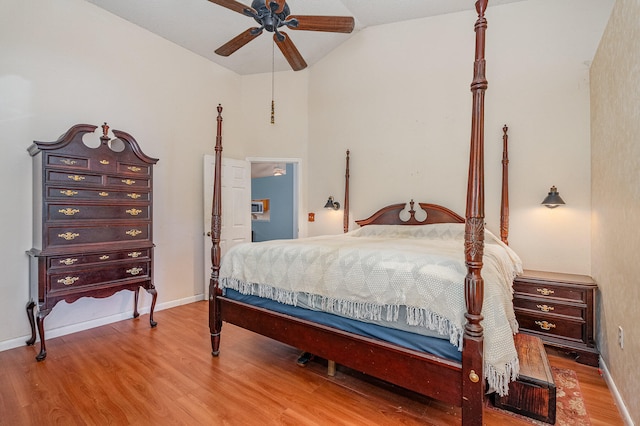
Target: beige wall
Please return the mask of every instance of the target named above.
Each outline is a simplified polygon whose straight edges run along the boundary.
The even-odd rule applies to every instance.
[[[344,151],[349,147],[352,152],[351,194],[352,220],[364,218],[383,205],[415,199],[443,204],[464,215],[470,129],[471,94],[469,87],[472,80],[475,12],[467,12],[366,28],[311,68],[309,103],[309,200],[323,200],[330,194],[342,199]],[[503,124],[510,125],[510,151],[511,245],[522,257],[526,268],[590,274],[590,203],[589,66],[611,9],[612,1],[539,0],[513,3],[488,9],[486,123],[486,218],[489,229],[499,233],[500,169]],[[323,212],[309,229],[311,234],[338,233],[342,230],[341,215]],[[540,206],[551,185],[557,185],[568,205],[552,210]]]
[[[203,279],[202,230],[202,156],[212,152],[215,139],[215,106],[221,101],[229,111],[239,110],[240,77],[82,0],[0,0],[0,139],[3,151],[0,170],[2,209],[0,254],[3,275],[0,284],[0,348],[22,345],[29,329],[24,308],[28,299],[27,249],[31,248],[31,159],[26,150],[33,140],[52,141],[73,125],[79,123],[100,124],[106,120],[112,128],[127,131],[135,137],[146,154],[160,159],[155,169],[154,219],[155,255],[155,283],[158,290],[158,306],[165,307],[191,300],[201,293]],[[47,316],[46,327],[51,338],[66,326],[68,331],[85,322],[98,322],[130,317],[132,310],[132,292],[124,292],[108,299],[80,299],[70,309],[63,301]],[[230,114],[225,120],[225,135],[237,140],[241,125],[238,114]],[[150,298],[144,297],[141,304],[148,309]]]
[[[640,250],[640,157],[640,41],[640,3],[636,0],[617,0],[591,70],[592,150],[592,271],[600,289],[598,344],[609,371],[635,423],[640,423],[640,406],[637,402],[640,391],[640,370],[637,363],[637,355],[640,351],[640,311],[637,306],[640,299],[640,265],[637,254]],[[622,325],[624,332],[624,348],[620,348],[617,341],[617,327]]]

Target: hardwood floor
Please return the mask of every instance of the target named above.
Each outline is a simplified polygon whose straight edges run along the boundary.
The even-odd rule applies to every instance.
[[[339,368],[335,377],[328,377],[321,362],[311,362],[306,369],[296,366],[298,350],[228,324],[224,324],[220,357],[212,357],[207,324],[207,302],[198,302],[154,313],[159,327],[150,329],[147,315],[47,341],[48,359],[39,363],[34,359],[39,347],[22,347],[0,352],[0,425],[130,425],[182,425],[450,425],[460,424],[460,409],[442,404],[356,375]],[[551,365],[576,371],[593,426],[623,424],[606,384],[596,368],[581,365],[560,356],[550,356]],[[484,416],[486,425],[529,424],[487,408]]]

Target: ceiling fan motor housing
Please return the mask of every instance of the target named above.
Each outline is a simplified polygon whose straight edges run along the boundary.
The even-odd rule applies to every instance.
[[[286,19],[290,12],[289,6],[285,2],[283,9],[280,13],[276,13],[276,11],[279,7],[276,2],[271,2],[269,8],[264,0],[253,0],[251,7],[258,13],[256,14],[247,9],[248,15],[253,17],[263,28],[269,32],[276,32],[277,28],[287,24]]]

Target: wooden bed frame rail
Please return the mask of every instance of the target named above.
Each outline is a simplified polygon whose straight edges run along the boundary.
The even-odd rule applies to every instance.
[[[449,361],[442,358],[353,334],[249,305],[223,297],[219,285],[221,216],[222,106],[218,105],[214,184],[211,226],[213,244],[211,254],[213,264],[209,290],[209,321],[213,356],[219,355],[220,335],[223,320],[293,346],[302,348],[319,356],[446,403],[462,407],[462,425],[483,425],[484,388],[483,353],[484,336],[481,316],[484,294],[484,282],[482,276],[484,241],[484,97],[487,86],[485,74],[485,36],[487,22],[484,16],[489,0],[478,0],[475,4],[478,16],[474,28],[476,34],[474,72],[471,88],[473,104],[472,109],[470,151],[465,219],[451,212],[465,224],[465,262],[467,269],[464,286],[467,322],[464,329],[462,362]],[[344,231],[348,231],[349,151],[347,151],[346,170]],[[508,197],[503,192],[508,188],[503,182],[503,190],[501,216],[508,215]],[[508,222],[501,218],[501,237],[506,243]],[[506,175],[506,125],[504,131],[503,179]],[[428,204],[419,204],[424,210],[432,207]],[[375,214],[390,214],[381,210]]]

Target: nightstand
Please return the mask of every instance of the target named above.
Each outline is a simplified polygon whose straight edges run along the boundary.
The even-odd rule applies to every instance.
[[[546,346],[555,347],[561,351],[575,355],[578,362],[597,367],[599,363],[599,354],[595,344],[594,334],[595,326],[595,301],[597,286],[590,276],[525,270],[523,274],[514,279],[514,308],[520,331],[540,337]]]

